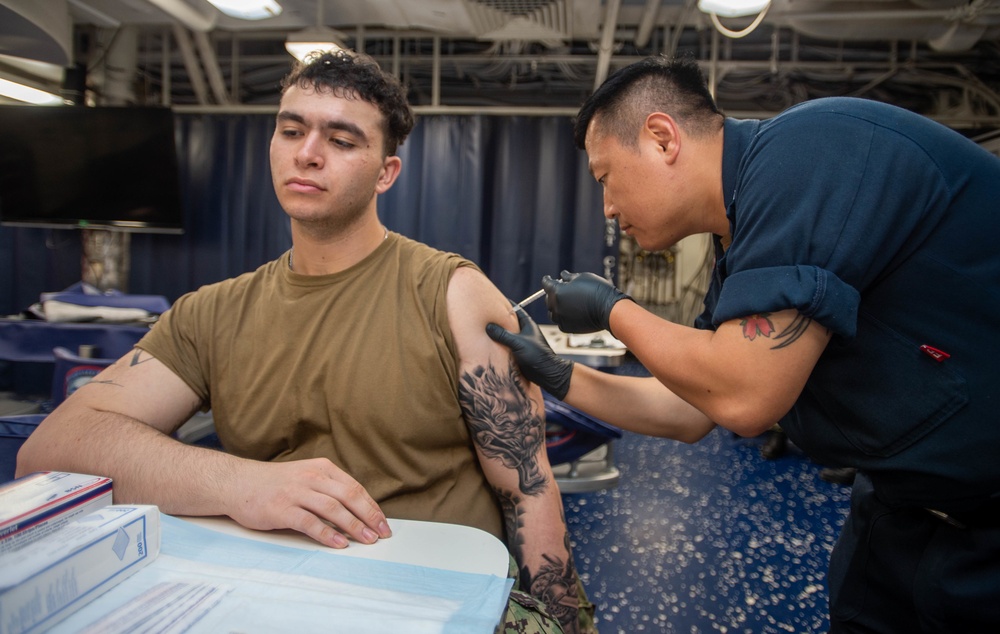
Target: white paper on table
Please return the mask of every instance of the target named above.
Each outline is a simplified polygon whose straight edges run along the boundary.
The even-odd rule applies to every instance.
[[[328,634],[332,631],[371,634],[406,632],[442,634],[493,631],[505,606],[512,580],[499,577],[365,559],[286,547],[224,535],[165,515],[161,553],[155,562],[58,625],[52,632],[75,632],[101,622],[131,623],[134,628],[94,629],[101,632],[128,631],[168,634],[234,632],[244,633],[286,631]],[[189,600],[171,602],[160,595],[170,587]],[[203,603],[183,592],[201,592]],[[156,619],[142,619],[142,614],[156,611]],[[179,630],[174,621],[187,623]]]

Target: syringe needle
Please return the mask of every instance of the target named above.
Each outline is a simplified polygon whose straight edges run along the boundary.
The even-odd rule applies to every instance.
[[[512,313],[519,309],[523,310],[523,307],[533,302],[541,297],[546,293],[544,288],[533,293],[513,306],[510,312]]]

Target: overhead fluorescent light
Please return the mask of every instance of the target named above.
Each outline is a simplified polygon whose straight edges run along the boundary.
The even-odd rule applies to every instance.
[[[724,17],[741,17],[754,15],[758,15],[770,5],[770,0],[699,0],[698,5],[699,10],[705,13],[712,14]]]
[[[282,6],[275,0],[207,0],[214,6],[226,15],[244,20],[259,20],[277,16],[282,13]]]
[[[347,48],[344,43],[345,38],[344,34],[328,27],[315,26],[306,28],[300,31],[290,34],[286,40],[285,47],[288,52],[300,61],[304,61],[310,54],[318,51],[329,52]]]
[[[61,97],[52,93],[6,79],[0,78],[0,95],[13,99],[37,105],[64,105],[68,102]]]

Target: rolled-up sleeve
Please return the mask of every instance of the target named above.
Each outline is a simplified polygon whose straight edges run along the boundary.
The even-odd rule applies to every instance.
[[[734,273],[726,281],[713,316],[713,322],[716,326],[730,320],[764,312],[774,312],[794,307],[804,316],[814,320],[838,335],[853,337],[856,331],[860,295],[857,290],[829,271],[815,266],[803,265],[789,265],[754,269]]]

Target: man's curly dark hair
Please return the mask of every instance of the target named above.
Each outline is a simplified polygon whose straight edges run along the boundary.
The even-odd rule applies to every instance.
[[[348,99],[359,98],[376,106],[383,115],[383,129],[385,140],[385,156],[395,155],[398,146],[402,144],[414,126],[414,117],[401,84],[394,76],[383,71],[374,59],[363,53],[341,50],[333,52],[316,52],[307,57],[304,62],[297,62],[291,72],[281,81],[282,95],[292,86],[314,89],[318,92],[329,92]]]

